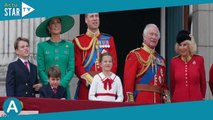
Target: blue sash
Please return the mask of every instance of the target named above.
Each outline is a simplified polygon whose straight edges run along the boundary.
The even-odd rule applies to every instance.
[[[87,72],[89,71],[94,64],[96,60],[97,56],[97,51],[95,48],[94,53],[92,57],[91,61],[85,69]],[[109,41],[110,37],[111,36],[103,35],[103,34],[99,37],[98,42],[104,40],[105,41]],[[85,65],[89,59],[91,55],[91,52],[87,57],[84,63]],[[99,45],[99,52],[101,53],[103,49],[103,47],[102,49]]]
[[[138,84],[147,84],[153,79],[158,70],[160,66],[160,65],[156,63],[156,61],[155,62],[157,66],[157,71],[156,70],[152,70],[152,66],[150,64],[149,68],[142,77]],[[159,62],[163,61],[161,56],[158,54],[156,54],[156,60],[161,60],[157,62]]]
[[[86,72],[87,72],[91,69],[95,62],[97,58],[97,51],[98,50],[94,49],[94,52],[91,60],[89,64],[87,64],[89,65],[85,67]],[[99,37],[98,42],[102,40],[106,40],[109,41],[110,37],[111,36],[103,35],[103,34]],[[79,89],[80,81],[79,79],[76,90],[74,97],[74,99],[78,99],[78,95]],[[89,59],[91,55],[91,52],[87,57],[84,63],[85,65]],[[101,53],[103,49],[102,47],[101,49],[99,45],[99,52]]]
[[[94,51],[91,61],[88,65],[88,66],[85,67],[85,70],[88,72],[92,67],[94,65],[97,58],[97,51],[95,48]],[[91,52],[86,59],[84,63],[85,65],[89,59],[90,55],[91,57]],[[101,48],[99,48],[100,53],[103,49]]]
[[[154,77],[157,71],[153,70],[151,65],[150,64],[149,68],[142,77],[141,80],[136,84],[146,84],[150,83],[150,82]],[[159,67],[160,66],[157,66],[157,70]]]
[[[152,66],[151,64],[148,69],[141,78],[139,82],[136,84],[149,84],[151,81],[152,79],[153,81],[154,77],[158,70],[160,66],[160,65],[156,63],[157,67],[157,71],[154,69],[153,71]],[[156,59],[160,60],[161,61],[162,61],[162,57],[158,54],[156,54]],[[134,93],[134,97],[136,97],[139,91],[135,90]]]

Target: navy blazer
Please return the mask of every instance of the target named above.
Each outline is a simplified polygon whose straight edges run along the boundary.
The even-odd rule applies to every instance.
[[[35,91],[33,87],[33,85],[38,83],[37,72],[37,67],[33,64],[28,61],[30,68],[30,73],[24,64],[19,58],[18,60],[9,64],[6,77],[6,92],[7,96],[16,97],[35,97]]]
[[[65,88],[61,86],[59,86],[57,87],[57,91],[58,92],[54,93],[52,88],[51,87],[49,83],[47,85],[43,85],[41,89],[40,87],[39,94],[40,92],[40,97],[43,98],[56,98],[60,99],[61,98],[65,98],[66,100],[67,96],[67,93]]]

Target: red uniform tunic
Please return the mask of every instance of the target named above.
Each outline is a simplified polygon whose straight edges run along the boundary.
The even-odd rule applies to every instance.
[[[212,63],[209,73],[209,85],[213,96],[213,65]]]
[[[170,79],[170,84],[172,96],[172,102],[182,102],[186,101],[203,100],[201,99],[205,98],[206,86],[206,81],[204,65],[204,60],[202,56],[195,55],[194,54],[189,62],[184,62],[181,58],[180,56],[179,56],[172,58],[171,62]]]
[[[128,95],[126,94],[131,93],[135,94],[134,95],[134,101],[146,104],[161,103],[162,101],[161,97],[161,93],[157,92],[154,91],[154,88],[160,88],[160,90],[164,90],[167,89],[166,84],[165,74],[166,70],[165,65],[165,60],[158,54],[154,51],[153,53],[145,48],[151,49],[146,46],[147,47],[139,48],[130,52],[127,56],[125,64],[124,73],[124,84],[125,100],[127,100]],[[141,87],[137,88],[138,84]]]
[[[95,44],[95,49],[98,47],[104,49],[101,51],[99,51],[99,55],[104,52],[110,52],[113,57],[113,63],[112,72],[115,73],[116,73],[117,69],[117,59],[116,50],[114,42],[114,38],[112,36],[105,34],[101,34],[98,32],[99,33],[95,35],[98,40],[98,42],[96,43],[94,43],[94,38],[93,40],[94,34],[91,34],[91,32],[86,32],[88,33],[79,36],[73,40],[74,44],[75,56],[75,73],[80,80],[78,95],[78,99],[83,100],[88,100],[88,95],[89,89],[86,84],[86,80],[81,78],[82,75],[86,73],[90,73],[101,72],[101,70],[100,66],[93,64],[91,68],[87,71],[84,66],[86,60],[88,56],[92,53],[97,54],[93,52],[92,51],[93,44]],[[110,37],[109,38],[109,40],[101,39],[100,38],[102,35]],[[93,76],[95,75],[90,74]]]

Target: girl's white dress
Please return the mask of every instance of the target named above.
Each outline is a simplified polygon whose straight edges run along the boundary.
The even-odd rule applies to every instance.
[[[110,78],[107,78],[102,72],[94,76],[89,92],[89,100],[98,101],[103,101],[118,102],[122,102],[123,100],[123,89],[121,81],[119,77],[113,73],[111,74]]]

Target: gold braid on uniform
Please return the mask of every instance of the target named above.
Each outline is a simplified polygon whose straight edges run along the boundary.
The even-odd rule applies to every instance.
[[[98,31],[94,33],[92,32],[88,29],[86,33],[86,35],[89,35],[87,36],[92,37],[92,39],[87,47],[82,47],[80,43],[78,38],[75,38],[76,43],[79,48],[83,51],[83,58],[82,62],[83,64],[86,58],[86,56],[87,50],[89,50],[92,46],[91,54],[87,62],[84,66],[84,68],[88,66],[88,65],[91,61],[92,57],[94,53],[94,51],[95,47],[98,51],[99,47],[97,36],[101,35],[100,34],[99,30],[96,30]]]
[[[151,64],[153,68],[155,56],[153,55],[154,51],[154,50],[151,49],[146,45],[144,43],[142,49],[149,53],[150,53],[149,57],[147,61],[145,61],[137,51],[134,51],[135,54],[138,60],[142,67],[143,66],[145,65],[145,69],[144,66],[141,70],[136,76],[137,77],[142,76],[140,75],[144,74],[145,70],[146,72],[147,70]]]
[[[75,38],[76,44],[83,52],[83,58],[82,63],[83,63],[86,57],[86,53],[88,49],[89,50],[94,43],[94,42],[93,38],[87,47],[82,47],[80,43],[78,38]]]
[[[95,34],[93,33],[89,30],[88,29],[86,35],[87,35],[92,38],[92,39],[87,47],[82,47],[80,43],[78,38],[75,38],[76,43],[79,48],[84,51],[85,51],[89,50],[94,43],[95,41],[93,40],[98,38],[96,37],[100,34],[99,29]]]
[[[84,51],[86,51],[91,48],[91,47],[93,44],[93,38],[87,47],[82,47],[80,43],[78,38],[75,38],[76,43],[79,48]]]
[[[146,71],[147,71],[147,70],[151,64],[152,62],[150,55],[147,61],[146,61],[142,58],[138,52],[134,52],[138,60],[142,67],[143,66],[145,65],[145,68],[143,67],[140,72],[136,75],[136,78],[140,76]]]
[[[155,71],[153,70],[157,71],[157,66],[155,61],[156,57],[154,56],[155,50],[156,49],[152,49],[145,44],[143,42],[143,49],[150,54],[149,59],[147,60],[151,59],[152,67],[152,72],[153,72]],[[154,68],[155,68],[155,69],[154,69]]]
[[[97,50],[96,45],[98,41],[98,40],[95,36],[92,40],[94,41],[93,44],[92,48],[91,53],[88,60],[84,65],[83,67],[86,68],[91,61],[92,58],[94,53],[94,52],[95,47]]]

